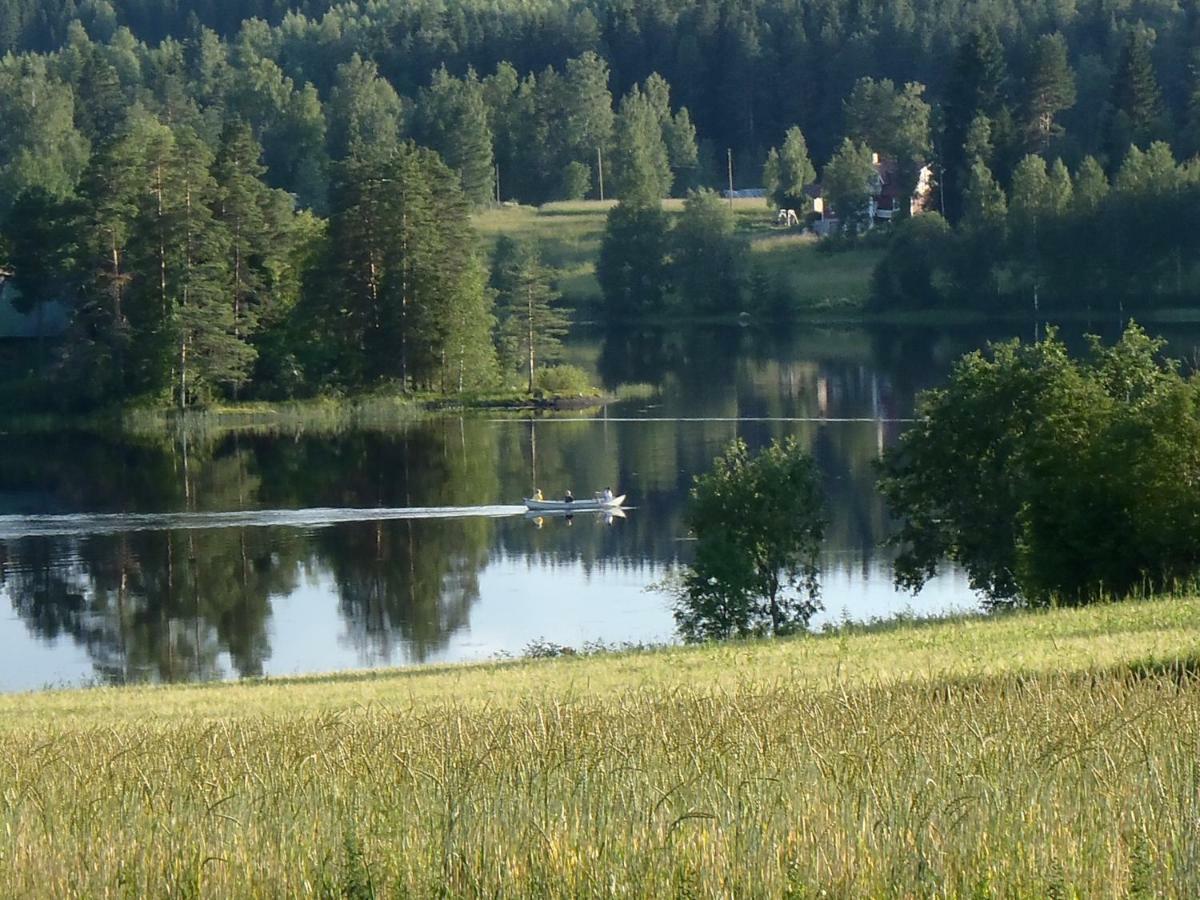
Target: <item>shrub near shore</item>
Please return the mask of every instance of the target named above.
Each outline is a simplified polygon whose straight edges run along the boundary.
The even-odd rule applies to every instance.
[[[1195,749],[1200,739],[1200,687],[1195,658],[1200,602],[1177,600],[955,622],[797,640],[253,685],[61,692],[0,698],[5,827],[0,865],[11,895],[175,895],[725,896],[743,892],[766,896],[902,896],[938,892],[953,896],[1194,896],[1200,884],[1193,838]]]

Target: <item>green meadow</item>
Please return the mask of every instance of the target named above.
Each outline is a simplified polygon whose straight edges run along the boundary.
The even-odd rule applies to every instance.
[[[883,251],[870,247],[831,253],[818,252],[815,236],[774,226],[774,217],[762,199],[740,199],[733,201],[738,232],[750,240],[753,271],[760,281],[785,295],[795,312],[860,310],[869,296],[871,274]],[[540,207],[506,206],[483,211],[473,217],[473,222],[489,251],[500,235],[538,241],[546,263],[555,270],[560,290],[575,304],[598,304],[601,294],[593,272],[605,225],[605,218],[613,202],[582,201],[545,204]],[[666,200],[663,207],[671,214],[682,210],[683,200]]]
[[[897,897],[1195,897],[1200,885],[1200,600],[1171,599],[1067,610],[844,630],[819,637],[249,683],[53,691],[0,697],[0,877],[6,896]]]

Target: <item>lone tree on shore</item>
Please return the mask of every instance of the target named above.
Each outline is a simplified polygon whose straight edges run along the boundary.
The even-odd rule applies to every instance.
[[[535,244],[502,238],[497,248],[494,266],[493,282],[498,292],[499,343],[505,362],[526,371],[529,393],[534,393],[536,366],[557,360],[561,352],[561,338],[568,331],[569,319],[567,313],[557,305],[560,295],[553,285]]]
[[[674,617],[681,634],[688,642],[762,634],[781,635],[804,629],[814,613],[820,610],[817,557],[826,526],[816,465],[791,437],[753,456],[740,438],[730,445],[708,473],[696,478],[685,520],[697,539],[695,560],[672,589],[675,593]]]

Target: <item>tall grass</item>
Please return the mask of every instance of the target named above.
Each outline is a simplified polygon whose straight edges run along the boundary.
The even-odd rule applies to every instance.
[[[1200,603],[1178,601],[861,634],[617,656],[434,670],[369,678],[212,687],[53,693],[0,698],[0,873],[8,896],[352,896],[1191,897],[1200,892],[1200,679],[1196,643]]]

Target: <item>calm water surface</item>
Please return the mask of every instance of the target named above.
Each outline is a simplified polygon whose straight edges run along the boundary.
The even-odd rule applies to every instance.
[[[338,434],[117,440],[90,435],[8,436],[0,451],[0,691],[85,682],[175,681],[297,673],[514,655],[536,639],[565,644],[674,641],[674,624],[664,595],[646,589],[689,558],[690,546],[681,518],[690,481],[737,435],[758,446],[776,436],[795,435],[813,452],[823,472],[831,522],[824,554],[822,621],[973,608],[977,603],[961,574],[950,570],[915,597],[893,590],[888,553],[879,547],[890,525],[874,485],[873,462],[906,426],[918,390],[939,383],[957,355],[1019,329],[1011,325],[954,329],[799,325],[785,331],[709,327],[671,336],[655,331],[576,335],[569,356],[625,398],[600,413],[536,419],[482,415],[440,417],[401,429]],[[580,496],[609,485],[630,496],[628,518],[530,519],[518,505],[534,483],[553,496],[569,486]],[[1164,328],[1176,356],[1195,357],[1200,335],[1194,328]]]

